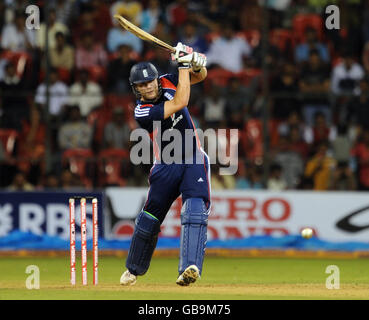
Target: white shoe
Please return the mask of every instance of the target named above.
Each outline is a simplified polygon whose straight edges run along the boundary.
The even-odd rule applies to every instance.
[[[120,284],[123,285],[134,285],[136,283],[137,277],[129,272],[129,270],[126,270],[122,275],[120,279]]]
[[[186,268],[184,272],[180,275],[176,281],[177,284],[183,286],[187,286],[194,282],[200,277],[200,273],[198,267],[195,265],[190,265],[190,266]]]

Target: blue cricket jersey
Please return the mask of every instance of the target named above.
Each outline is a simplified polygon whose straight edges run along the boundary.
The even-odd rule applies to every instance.
[[[169,141],[163,141],[162,137],[165,130],[171,130],[176,129],[180,132],[182,139],[182,161],[189,157],[195,158],[196,153],[200,152],[202,154],[201,144],[196,132],[196,129],[193,122],[187,107],[185,107],[166,119],[164,119],[164,104],[165,102],[173,99],[176,92],[176,88],[178,84],[178,75],[170,74],[166,74],[159,77],[162,88],[162,94],[159,100],[154,104],[145,102],[138,100],[135,109],[135,118],[136,120],[142,128],[147,130],[153,143],[154,151],[156,160],[162,160],[161,157],[163,150],[168,144],[172,142],[174,138],[172,136]],[[192,132],[192,147],[185,151],[185,130],[189,128]],[[154,125],[154,121],[160,121],[160,129]]]

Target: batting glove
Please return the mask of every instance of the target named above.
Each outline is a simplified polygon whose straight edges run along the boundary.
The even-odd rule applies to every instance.
[[[193,55],[192,64],[192,68],[194,72],[200,72],[200,70],[204,67],[206,67],[207,59],[205,55],[200,53],[194,52]]]
[[[193,59],[193,50],[191,47],[184,45],[180,42],[179,41],[176,47],[175,46],[176,52],[172,55],[172,59],[176,60],[178,63],[178,67],[179,69],[184,68],[191,68],[191,63]]]

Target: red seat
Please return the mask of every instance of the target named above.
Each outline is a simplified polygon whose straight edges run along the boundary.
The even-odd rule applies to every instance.
[[[240,80],[241,82],[244,86],[248,86],[253,78],[260,76],[262,72],[261,73],[261,69],[246,69],[241,72],[237,74],[237,76]]]
[[[88,68],[90,80],[91,80],[97,83],[105,83],[107,78],[107,73],[105,68],[101,66],[96,65]]]
[[[305,30],[307,27],[311,27],[315,29],[317,32],[317,36],[319,40],[320,41],[324,41],[323,22],[323,20],[321,16],[317,14],[297,14],[293,17],[292,22],[292,27],[295,37],[295,38],[298,42],[302,42],[305,41]]]
[[[18,132],[16,130],[10,129],[0,129],[0,140],[2,144],[7,156],[11,157],[13,155],[15,148],[15,144],[17,140],[18,136]]]
[[[100,152],[98,158],[99,186],[103,187],[111,185],[120,186],[125,186],[127,182],[125,178],[128,174],[129,160],[129,153],[127,150],[117,149],[105,149]]]
[[[93,176],[93,167],[94,155],[91,149],[69,149],[64,151],[62,155],[62,163],[63,167],[68,166],[71,172],[79,177],[84,185],[87,187],[92,187],[93,185],[91,177]]]
[[[292,31],[287,29],[274,29],[270,31],[269,35],[269,39],[270,43],[277,47],[283,52],[294,47],[294,37]]]
[[[218,68],[214,69],[212,69],[208,71],[207,77],[204,84],[205,85],[205,89],[209,89],[209,85],[211,84],[222,87],[226,87],[228,84],[229,79],[235,75],[234,73],[224,69]]]
[[[70,82],[70,70],[69,70],[65,68],[57,68],[60,80],[64,82],[65,83],[69,84]]]
[[[19,77],[23,76],[26,70],[27,65],[31,64],[32,60],[31,56],[27,53],[25,52],[21,52],[5,51],[1,54],[1,58],[2,58],[11,62],[15,64],[16,68],[16,72]]]
[[[244,130],[242,134],[241,140],[243,144],[244,152],[249,160],[255,163],[262,160],[263,154],[263,131],[262,122],[258,119],[251,119],[246,122]]]

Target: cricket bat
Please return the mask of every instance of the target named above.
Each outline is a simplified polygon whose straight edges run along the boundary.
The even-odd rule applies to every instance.
[[[143,40],[148,41],[152,43],[157,45],[163,49],[172,53],[175,53],[175,48],[161,40],[152,35],[138,27],[126,19],[119,15],[114,15],[114,19],[115,17],[119,22],[121,26],[125,29],[138,37]]]

